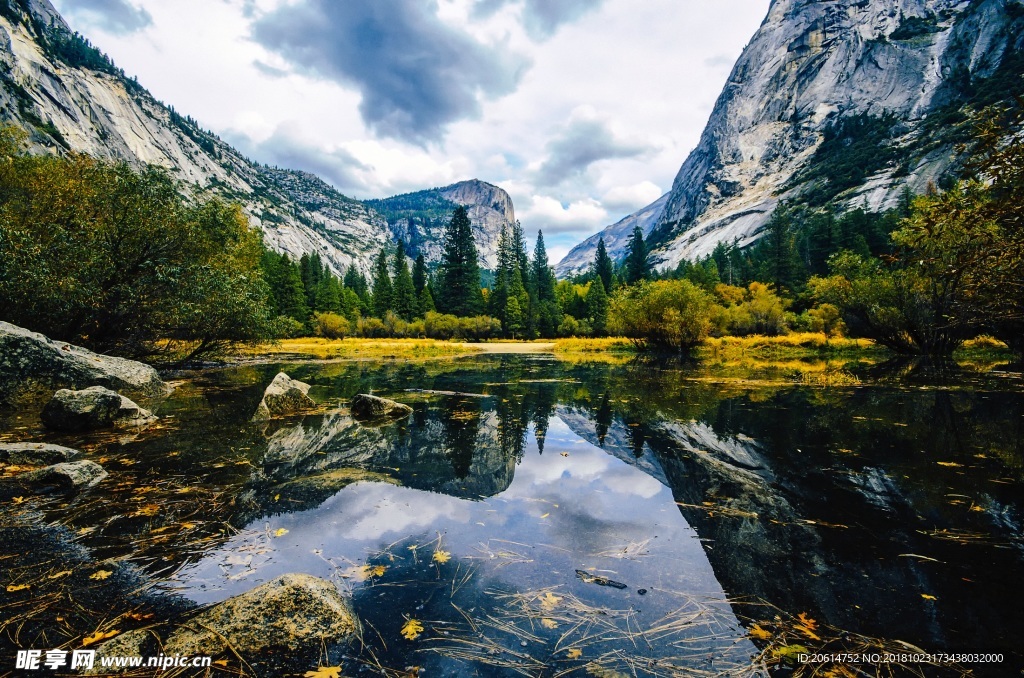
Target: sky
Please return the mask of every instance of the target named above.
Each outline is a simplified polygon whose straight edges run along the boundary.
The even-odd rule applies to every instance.
[[[696,144],[736,59],[766,15],[770,0],[172,0],[52,0],[67,21],[163,102],[190,116],[258,162],[314,172],[347,195],[362,199],[383,197],[478,178],[508,190],[527,235],[543,230],[552,264],[579,241],[667,193],[684,159]]]

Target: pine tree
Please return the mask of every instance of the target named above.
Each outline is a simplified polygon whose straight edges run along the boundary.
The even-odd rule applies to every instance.
[[[595,336],[599,336],[604,335],[606,330],[609,301],[605,291],[603,283],[600,278],[591,281],[585,300],[586,300],[587,312]]]
[[[303,254],[299,261],[299,266],[301,278],[304,286],[306,296],[307,304],[311,311],[324,310],[317,307],[316,302],[317,293],[326,271],[318,252],[314,252],[310,254]]]
[[[339,279],[328,272],[321,280],[316,293],[315,304],[315,310],[322,312],[340,313],[341,309],[341,285]]]
[[[300,270],[298,265],[290,261],[287,255],[283,255],[280,261],[281,278],[280,278],[278,314],[292,318],[302,323],[306,322],[310,314]]]
[[[514,256],[511,249],[511,239],[506,225],[502,225],[498,240],[497,255],[497,260],[492,287],[488,298],[489,314],[501,321],[504,330],[506,324],[505,313],[508,301],[508,294],[509,278],[513,264]]]
[[[423,253],[419,253],[415,260],[412,274],[412,278],[415,292],[418,296],[427,285],[428,277],[428,272]]]
[[[598,243],[593,266],[593,272],[596,278],[601,280],[606,293],[610,294],[612,290],[612,284],[614,273],[614,264],[608,254],[603,237],[600,237]]]
[[[392,310],[393,298],[392,287],[389,270],[387,247],[383,247],[380,252],[375,262],[372,292],[372,310],[375,317],[383,318],[389,310]]]
[[[480,271],[470,221],[465,207],[459,206],[454,211],[445,233],[444,248],[439,272],[440,276],[435,300],[440,310],[458,316],[475,316],[481,313],[483,305],[480,281]]]
[[[422,318],[428,313],[436,310],[433,298],[429,286],[424,286],[417,298],[418,313]]]
[[[624,265],[626,283],[632,285],[649,278],[650,272],[647,249],[640,226],[635,226],[627,248],[627,253]]]
[[[533,301],[532,316],[535,332],[545,338],[555,337],[562,315],[557,302],[555,291],[555,278],[549,263],[542,231],[539,229],[531,264],[532,293],[534,297]]]
[[[393,263],[394,277],[392,291],[392,310],[403,320],[410,321],[415,317],[417,309],[417,300],[413,280],[410,273],[406,256],[404,243],[401,239],[397,242]]]

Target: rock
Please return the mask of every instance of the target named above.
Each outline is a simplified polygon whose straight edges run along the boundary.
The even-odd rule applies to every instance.
[[[86,460],[79,460],[60,463],[17,475],[13,480],[22,485],[31,486],[35,489],[42,490],[53,487],[66,494],[74,493],[92,487],[108,476],[107,472],[97,463]]]
[[[84,672],[84,675],[106,675],[127,673],[139,670],[126,667],[105,667],[101,665],[100,658],[111,657],[142,657],[157,656],[159,652],[159,639],[152,631],[144,629],[137,629],[119,635],[100,645],[96,649],[96,658],[93,668]]]
[[[49,428],[62,431],[83,431],[117,426],[122,427],[141,426],[155,421],[156,417],[126,397],[101,386],[94,386],[78,391],[64,389],[58,390],[43,409],[41,415],[42,423]]]
[[[166,655],[214,655],[230,648],[244,657],[271,648],[294,650],[317,648],[323,643],[329,644],[348,641],[360,630],[360,625],[349,603],[329,581],[306,574],[285,574],[248,592],[219,603],[182,625],[169,636],[162,650]]]
[[[0,322],[0,399],[7,399],[17,395],[23,390],[42,387],[49,389],[78,389],[94,385],[99,385],[136,395],[152,397],[165,395],[171,390],[159,377],[155,369],[140,362],[96,354],[83,348],[52,340],[44,336],[5,322]]]
[[[414,410],[409,406],[395,401],[366,394],[356,394],[350,402],[350,409],[353,417],[359,420],[397,419],[407,416]]]
[[[310,388],[308,384],[291,378],[286,374],[282,372],[277,375],[265,391],[264,396],[252,418],[253,421],[259,421],[290,414],[316,407],[316,403],[307,394]]]
[[[61,446],[42,443],[0,443],[0,461],[12,464],[54,464],[67,461],[80,453],[76,450]]]

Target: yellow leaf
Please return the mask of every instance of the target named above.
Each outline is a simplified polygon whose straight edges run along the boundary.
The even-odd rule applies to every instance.
[[[550,513],[545,513],[540,516],[541,519],[546,519],[548,516],[549,518]]]
[[[544,627],[550,629],[554,629],[558,627],[558,623],[554,620],[549,618],[542,618],[540,623]]]
[[[70,575],[74,572],[71,570],[65,570],[53,574],[48,576],[47,579],[51,580],[59,578]]]
[[[180,524],[180,527],[185,530],[193,529],[196,526],[195,523],[184,522]]]
[[[755,623],[749,631],[748,635],[752,638],[762,640],[766,640],[772,638],[772,633],[762,628]]]
[[[420,621],[414,619],[410,619],[402,626],[401,633],[406,639],[411,641],[416,639],[423,632],[424,628]]]
[[[280,498],[280,494],[276,494],[274,497],[274,501],[278,501]]]
[[[133,517],[151,517],[157,515],[160,511],[160,506],[156,504],[147,504],[134,511],[130,515]]]
[[[24,502],[25,500],[26,499],[22,496],[17,496],[19,497],[13,497],[12,500],[14,504],[19,504]]]
[[[572,659],[579,659],[582,655],[582,651],[577,648],[570,648],[566,654],[567,658]]]
[[[541,607],[546,610],[550,610],[555,608],[561,600],[563,598],[553,595],[549,590],[545,595],[540,598]]]
[[[962,467],[962,464],[957,463],[953,462],[936,462],[938,465],[946,467],[958,468]]]
[[[14,592],[29,589],[31,585],[27,584],[20,585],[9,585],[5,588],[7,592]]]
[[[928,600],[936,600],[938,599],[934,596],[927,594],[921,594],[921,598]]]
[[[93,580],[104,580],[111,576],[112,572],[113,571],[101,570],[91,574],[89,578]]]
[[[449,562],[451,556],[449,552],[442,550],[436,550],[433,554],[432,561],[442,564]]]
[[[107,632],[97,631],[93,634],[84,638],[82,642],[82,647],[84,648],[115,636],[119,634],[120,630],[112,630]]]
[[[813,619],[808,617],[806,613],[800,613],[796,616],[801,624],[812,630],[816,630],[817,626],[817,622]]]
[[[368,577],[382,577],[386,570],[386,566],[381,565],[377,565],[369,568]]]
[[[285,528],[278,528],[278,529],[274,531],[273,536],[276,537],[281,537],[288,533],[290,531]]]
[[[213,661],[213,664],[216,665],[226,667],[229,665],[229,661],[225,659],[219,659],[221,660],[217,660]]]
[[[335,667],[319,667],[314,671],[309,671],[304,674],[304,678],[341,678],[341,666]]]

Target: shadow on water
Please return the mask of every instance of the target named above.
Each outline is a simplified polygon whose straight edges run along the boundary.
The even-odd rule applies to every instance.
[[[691,363],[566,363],[544,356],[493,356],[415,364],[337,363],[233,368],[195,374],[159,407],[163,429],[128,437],[46,438],[83,449],[112,473],[95,492],[69,503],[49,499],[34,509],[63,524],[94,557],[127,560],[166,590],[199,604],[220,601],[288,571],[328,577],[352,594],[366,628],[358,648],[326,648],[326,660],[356,671],[396,675],[412,666],[443,675],[554,675],[577,669],[595,675],[672,675],[685,671],[751,673],[757,653],[770,665],[786,665],[785,647],[829,647],[823,627],[911,643],[934,652],[1003,652],[1007,667],[1024,667],[1017,634],[1024,563],[1021,505],[1024,464],[1024,389],[1018,375],[969,373],[948,365],[890,365],[870,367],[872,385],[827,389],[772,383],[711,383]],[[323,412],[262,425],[247,422],[264,388],[279,368],[310,384]],[[357,392],[372,392],[412,404],[413,415],[390,426],[365,427],[352,420],[342,404]],[[37,435],[37,423],[23,420],[10,434]],[[624,582],[625,590],[597,585],[595,576]],[[780,618],[794,619],[787,636]]]

